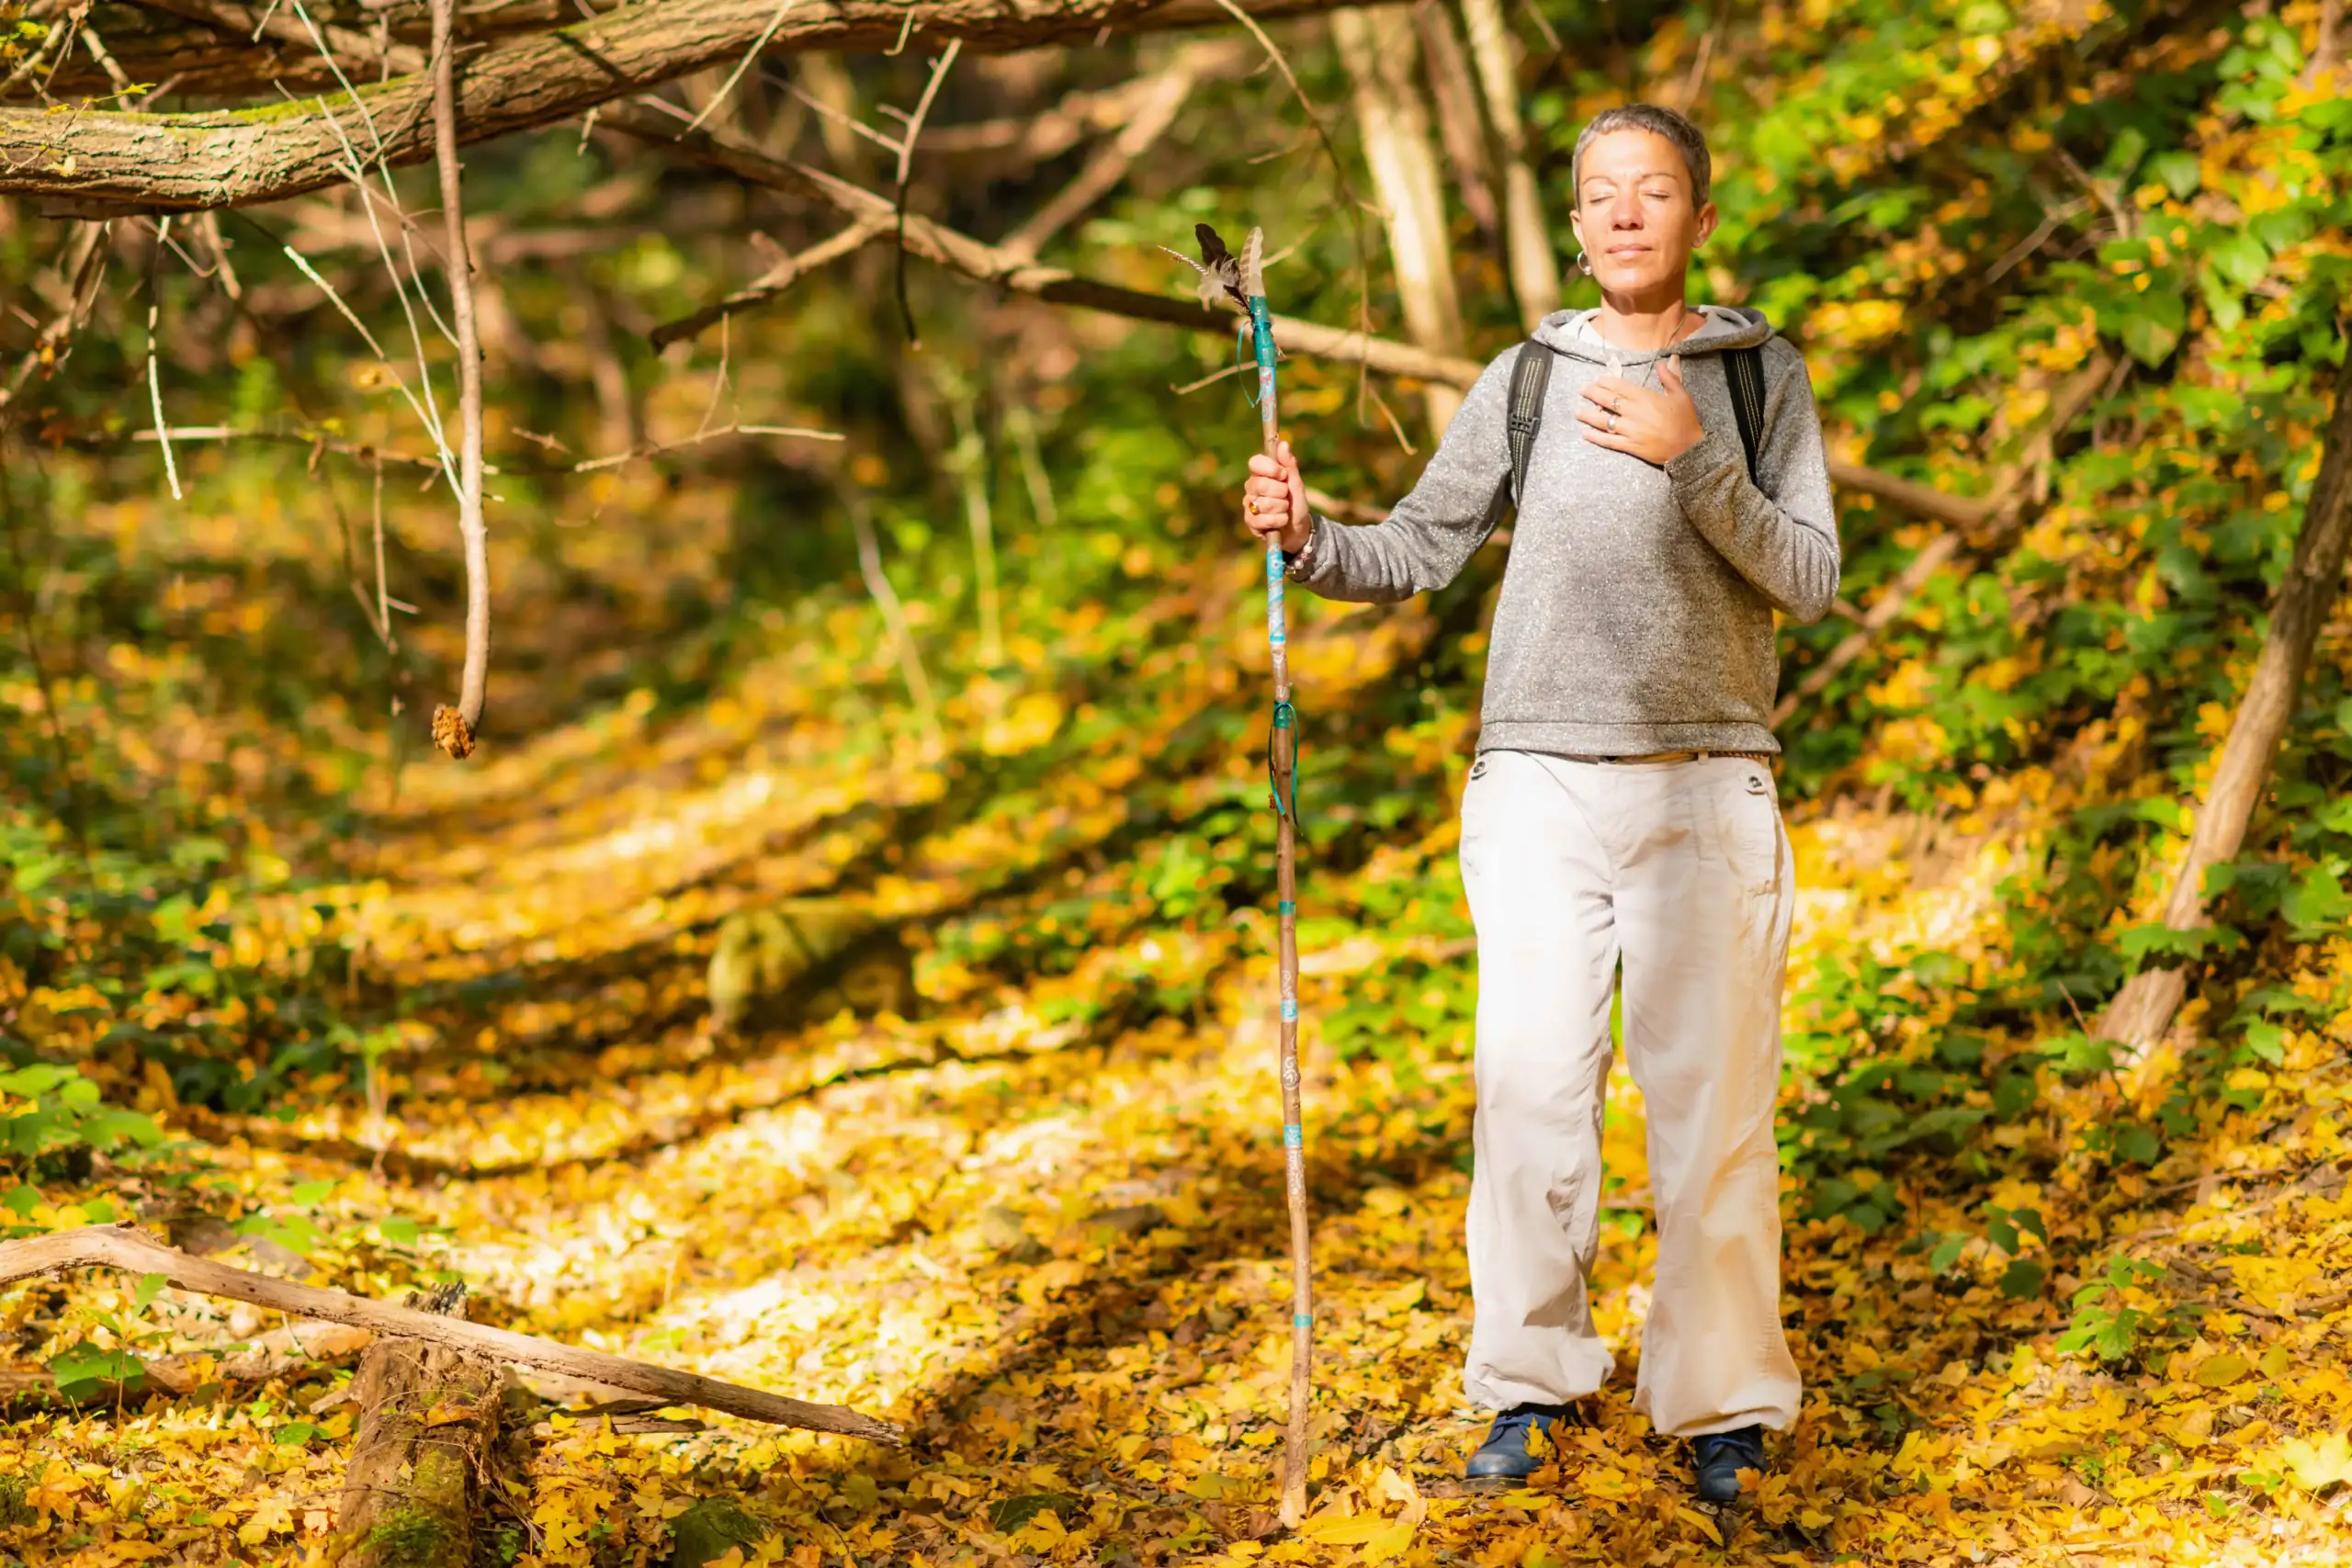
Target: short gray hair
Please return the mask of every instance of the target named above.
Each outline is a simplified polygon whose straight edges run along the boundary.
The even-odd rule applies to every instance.
[[[1589,146],[1600,137],[1617,131],[1634,130],[1652,132],[1668,141],[1680,152],[1690,178],[1694,210],[1704,207],[1710,198],[1712,179],[1710,152],[1702,131],[1683,114],[1664,106],[1638,103],[1604,109],[1584,127],[1574,145],[1572,156],[1572,187],[1574,203],[1581,205],[1580,163]]]

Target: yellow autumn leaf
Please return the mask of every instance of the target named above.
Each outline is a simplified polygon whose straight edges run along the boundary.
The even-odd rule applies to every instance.
[[[2280,1444],[2278,1453],[2290,1476],[2304,1490],[2315,1493],[2336,1482],[2352,1481],[2352,1437],[2341,1431],[2311,1438],[2291,1438]]]
[[[2224,1352],[2212,1357],[2199,1365],[2192,1374],[2194,1381],[2208,1388],[2221,1388],[2239,1380],[2251,1369],[2246,1358],[2232,1353]]]
[[[1377,1539],[1390,1528],[1386,1521],[1376,1516],[1353,1516],[1333,1513],[1309,1517],[1298,1526],[1299,1532],[1322,1544],[1340,1545],[1363,1545]]]

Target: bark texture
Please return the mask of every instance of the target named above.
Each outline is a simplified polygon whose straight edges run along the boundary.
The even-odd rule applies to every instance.
[[[1410,6],[1394,5],[1335,12],[1330,26],[1353,85],[1356,113],[1386,233],[1408,337],[1419,347],[1447,355],[1460,355],[1464,336],[1446,229],[1442,183],[1419,79],[1419,49]],[[1442,436],[1464,398],[1454,386],[1433,382],[1423,392],[1430,438]]]
[[[2294,714],[2306,668],[2324,625],[2341,592],[2352,528],[2352,388],[2340,378],[2333,417],[2324,443],[2322,461],[2289,570],[2278,591],[2258,662],[2223,743],[2215,773],[2168,896],[2156,919],[2175,930],[2197,930],[2211,924],[2202,888],[2206,871],[2239,853],[2255,811],[2267,792],[2272,766]],[[2188,992],[2185,968],[2145,969],[2129,980],[2110,1003],[2098,1026],[2099,1036],[2120,1043],[2134,1065],[2165,1035]]]
[[[344,1325],[538,1371],[552,1372],[683,1405],[696,1405],[772,1424],[834,1433],[897,1446],[904,1439],[897,1427],[850,1409],[799,1401],[690,1373],[325,1289],[292,1283],[199,1258],[164,1245],[127,1224],[85,1226],[0,1244],[0,1285],[77,1268],[104,1267],[136,1275],[160,1274],[171,1287],[272,1308],[292,1316]]]
[[[907,28],[928,43],[959,39],[968,48],[1001,51],[1093,39],[1102,31],[1197,25],[1221,14],[1212,7],[1199,15],[1143,0],[801,0],[779,19],[775,0],[640,0],[481,51],[464,60],[457,103],[458,140],[468,143],[553,123],[711,65],[735,63],[770,31],[767,52],[890,50]],[[431,72],[412,71],[382,83],[246,108],[175,113],[88,110],[56,115],[38,107],[0,107],[0,195],[39,197],[49,211],[102,216],[130,210],[202,209],[278,200],[343,181],[345,137],[364,158],[407,165],[433,155]],[[1261,16],[1322,9],[1330,0],[1289,0],[1251,7]],[[339,35],[361,61],[373,47],[347,29]]]
[[[352,1387],[362,1415],[354,1438],[335,1530],[323,1554],[330,1568],[469,1568],[479,1485],[497,1440],[503,1389],[497,1366],[445,1347],[387,1339],[368,1351]],[[409,1308],[461,1319],[467,1309],[462,1284],[408,1299]]]

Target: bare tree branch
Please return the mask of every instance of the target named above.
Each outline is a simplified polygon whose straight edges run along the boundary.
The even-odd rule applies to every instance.
[[[858,250],[888,231],[888,225],[859,218],[835,235],[783,259],[745,288],[687,316],[655,327],[648,337],[655,350],[694,335],[729,313],[762,304],[787,290],[797,279]]]
[[[1006,237],[1002,247],[1012,254],[1035,257],[1053,236],[1122,183],[1136,161],[1165,135],[1199,79],[1191,63],[1198,51],[1185,51],[1169,69],[1148,82],[1134,106],[1131,116],[1111,142],[1098,150],[1076,176]]]
[[[767,52],[887,48],[910,27],[927,39],[999,51],[1093,38],[1103,31],[1199,25],[1214,13],[1177,11],[1160,0],[1036,0],[1013,7],[990,0],[808,0],[779,23],[775,0],[634,0],[608,11],[485,51],[469,60],[457,107],[457,140],[468,143],[554,123],[707,66],[736,61],[773,26]],[[371,119],[383,138],[382,160],[394,166],[432,156],[430,74],[401,68],[410,57],[346,34],[330,46],[355,62],[374,58],[399,73],[384,83],[285,105],[168,114],[0,107],[0,194],[40,197],[52,211],[96,216],[133,209],[195,209],[277,200],[336,183],[342,145],[328,113]],[[1250,16],[1326,9],[1332,0],[1287,0],[1252,6]]]
[[[1162,297],[1108,284],[1008,253],[915,213],[907,215],[906,245],[912,254],[974,278],[1045,300],[1230,337],[1232,308],[1204,308],[1195,295]],[[897,215],[890,198],[807,165],[769,158],[700,132],[680,138],[672,123],[636,106],[606,111],[599,122],[747,181],[829,204],[852,220],[873,219],[889,225]],[[1467,387],[1485,367],[1476,360],[1425,351],[1402,344],[1279,316],[1274,319],[1275,341],[1284,351],[1367,367],[1373,370]]]

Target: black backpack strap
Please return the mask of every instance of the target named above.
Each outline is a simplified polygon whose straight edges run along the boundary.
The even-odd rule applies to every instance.
[[[1760,345],[1726,350],[1722,356],[1750,481],[1756,484],[1758,456],[1762,437],[1766,402],[1766,390]]]
[[[1515,506],[1521,502],[1533,445],[1541,425],[1553,360],[1553,350],[1532,339],[1522,343],[1513,364],[1507,416],[1507,434],[1511,468],[1511,495]]]

